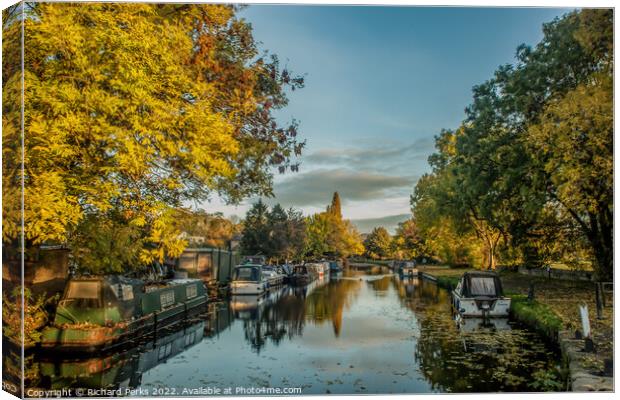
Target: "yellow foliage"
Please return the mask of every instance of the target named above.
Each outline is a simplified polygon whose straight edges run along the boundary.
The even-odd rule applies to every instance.
[[[235,7],[227,5],[125,4],[101,3],[34,3],[25,21],[24,149],[20,147],[21,60],[3,64],[3,241],[16,241],[23,216],[27,246],[50,242],[69,243],[80,267],[92,271],[116,271],[181,254],[185,244],[171,220],[170,211],[189,200],[205,200],[214,190],[236,199],[254,191],[270,191],[272,181],[266,169],[284,163],[295,147],[294,129],[287,133],[276,125],[266,104],[277,108],[286,104],[283,86],[303,84],[281,80],[276,61],[255,60],[257,52],[249,24],[235,18]],[[3,54],[20,54],[20,21],[3,24]],[[21,215],[21,151],[24,155],[24,216]],[[269,89],[258,88],[261,79],[274,83]],[[248,132],[265,128],[255,135]]]

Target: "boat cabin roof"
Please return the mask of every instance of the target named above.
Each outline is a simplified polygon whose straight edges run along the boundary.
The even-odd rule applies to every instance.
[[[487,271],[476,271],[474,272],[467,272],[463,274],[459,283],[461,292],[461,294],[467,297],[503,297],[503,289],[498,273]]]

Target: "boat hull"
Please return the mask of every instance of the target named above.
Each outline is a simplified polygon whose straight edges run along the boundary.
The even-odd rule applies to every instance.
[[[264,293],[268,284],[264,282],[233,282],[231,285],[231,291],[233,295],[260,295]]]
[[[452,293],[452,305],[456,312],[463,317],[474,317],[478,318],[495,317],[508,317],[510,311],[511,299],[506,297],[490,298],[471,298],[463,297],[457,294],[455,290]]]
[[[307,284],[311,282],[311,280],[310,276],[306,275],[294,275],[290,277],[290,284],[294,286],[302,286]]]
[[[189,316],[198,314],[205,310],[208,298],[205,294],[182,303],[177,304],[163,310],[149,314],[136,320],[118,323],[112,326],[91,325],[73,326],[69,325],[61,326],[50,326],[43,330],[41,338],[41,349],[57,352],[80,353],[90,353],[98,351],[104,351],[124,345],[131,340],[185,320]]]

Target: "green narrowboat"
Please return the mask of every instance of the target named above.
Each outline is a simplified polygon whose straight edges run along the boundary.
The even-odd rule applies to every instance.
[[[43,348],[67,351],[89,352],[104,350],[122,344],[127,340],[181,320],[191,313],[199,311],[207,302],[207,292],[202,281],[198,279],[175,279],[153,282],[119,276],[100,276],[92,277],[73,278],[68,282],[57,308],[53,324],[42,331],[41,344]]]

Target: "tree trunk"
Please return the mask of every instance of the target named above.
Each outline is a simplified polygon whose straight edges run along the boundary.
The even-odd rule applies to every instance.
[[[589,215],[590,229],[587,236],[593,248],[596,261],[596,266],[595,270],[600,281],[613,281],[613,214],[608,210],[596,214],[590,213]]]
[[[596,259],[595,271],[599,280],[613,281],[613,212],[610,207],[604,204],[599,204],[599,213],[588,213],[588,221],[581,215],[569,207],[555,195],[552,197],[560,202],[567,210],[579,225],[582,231],[590,243]]]

